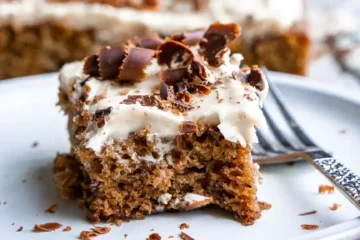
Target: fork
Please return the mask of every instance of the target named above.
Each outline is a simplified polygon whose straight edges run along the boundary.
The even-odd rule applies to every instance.
[[[274,84],[271,84],[266,69],[262,68],[263,72],[267,78],[269,83],[269,97],[271,97],[281,116],[292,133],[298,140],[301,146],[297,146],[293,139],[291,142],[286,136],[286,133],[279,126],[270,115],[268,109],[264,106],[262,109],[264,115],[269,125],[269,131],[273,136],[277,143],[277,144],[273,141],[268,140],[262,132],[257,132],[259,143],[254,145],[252,151],[256,162],[263,164],[283,163],[301,159],[304,159],[310,163],[334,184],[340,192],[346,196],[350,202],[356,206],[360,211],[360,178],[342,163],[335,159],[332,155],[321,148],[312,141],[305,133],[289,112],[282,99],[281,94]]]

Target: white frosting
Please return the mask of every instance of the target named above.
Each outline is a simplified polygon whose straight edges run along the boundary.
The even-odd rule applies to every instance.
[[[64,3],[49,3],[45,1],[27,0],[23,0],[19,2],[5,3],[0,3],[0,25],[12,23],[18,25],[32,25],[51,20],[60,20],[66,22],[70,27],[81,30],[85,29],[94,28],[96,33],[97,40],[109,43],[119,42],[119,38],[123,36],[130,37],[129,33],[134,34],[140,34],[146,29],[150,32],[157,32],[165,34],[208,26],[215,21],[228,22],[235,22],[241,24],[250,16],[256,21],[261,22],[271,22],[271,24],[261,24],[255,29],[248,29],[249,36],[256,32],[262,33],[266,30],[274,31],[276,28],[281,29],[286,29],[292,26],[296,22],[301,20],[303,12],[302,0],[281,1],[281,0],[210,0],[208,6],[202,11],[198,12],[189,7],[189,3],[173,0],[163,0],[164,3],[168,2],[167,6],[163,6],[160,11],[146,11],[129,8],[117,8],[103,4],[87,4],[82,2]]]
[[[167,205],[170,200],[171,200],[172,196],[172,195],[168,193],[163,193],[165,194],[160,195],[158,199],[158,202],[162,204]]]
[[[191,193],[187,193],[184,197],[184,201],[181,203],[185,206],[193,204],[197,202],[202,202],[200,201],[208,200],[212,199],[212,198],[197,194]]]
[[[138,102],[134,104],[119,104],[130,95],[146,95],[151,93],[154,88],[160,84],[158,74],[162,69],[155,60],[147,68],[147,80],[134,85],[114,86],[111,81],[100,81],[95,78],[89,78],[83,87],[80,83],[89,76],[83,74],[83,62],[78,62],[67,64],[60,70],[60,88],[67,93],[71,102],[75,105],[83,91],[88,91],[87,102],[82,108],[88,111],[91,116],[97,111],[111,107],[111,112],[105,119],[105,126],[98,128],[95,121],[90,120],[85,133],[86,147],[91,149],[98,153],[105,144],[111,144],[114,139],[125,140],[130,134],[150,125],[150,133],[147,140],[158,139],[155,149],[161,158],[173,148],[172,144],[159,142],[161,137],[172,138],[177,136],[182,122],[188,120],[206,124],[217,125],[220,131],[227,140],[239,143],[243,146],[257,141],[255,127],[265,129],[266,121],[259,107],[267,93],[267,85],[265,77],[265,89],[260,92],[254,87],[236,80],[232,76],[233,69],[239,71],[240,60],[243,58],[238,54],[233,54],[230,58],[229,54],[224,54],[224,65],[217,68],[209,68],[209,78],[214,78],[222,82],[216,90],[212,90],[210,94],[204,96],[194,93],[192,103],[194,109],[190,110],[186,116],[182,114],[176,115],[169,111],[165,111],[155,107],[143,106]],[[157,160],[150,156],[145,156],[143,160],[155,162]],[[125,89],[129,91],[127,95],[119,94]],[[99,96],[103,96],[101,100],[93,101]]]

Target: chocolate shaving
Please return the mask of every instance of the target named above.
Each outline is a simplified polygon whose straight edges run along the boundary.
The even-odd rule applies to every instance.
[[[66,232],[68,232],[72,230],[71,226],[67,226],[61,231]]]
[[[319,188],[319,194],[326,194],[324,193],[333,194],[335,190],[335,189],[333,185],[320,185]]]
[[[240,33],[240,29],[238,25],[233,23],[234,24],[222,24],[218,22],[211,25],[205,33],[204,36],[205,41],[200,42],[200,52],[208,62],[210,66],[218,67],[223,63],[222,56],[226,51],[229,44],[234,40],[239,37]]]
[[[111,228],[112,227],[106,226],[104,227],[94,226],[94,228],[92,228],[93,231],[100,234],[106,234],[106,233],[110,232]]]
[[[99,69],[99,65],[98,56],[96,55],[92,55],[86,58],[85,57],[84,70],[83,68],[84,73],[89,75],[93,77],[99,77],[100,75]]]
[[[144,48],[149,49],[156,50],[160,45],[164,43],[164,40],[161,38],[156,34],[153,35],[145,36],[138,38],[135,39],[133,43],[136,47]]]
[[[23,230],[23,226],[21,226],[15,231],[17,232],[21,232]]]
[[[180,127],[180,132],[183,133],[192,133],[197,132],[197,127],[196,122],[190,121],[183,121]]]
[[[167,108],[161,101],[161,99],[159,99],[159,96],[153,95],[129,95],[127,99],[123,100],[123,102],[121,103],[128,104],[134,104],[137,102],[138,102],[143,106],[157,107],[160,109],[166,110]]]
[[[56,212],[56,210],[58,206],[56,203],[52,205],[51,206],[43,212],[47,213],[51,213],[51,214]]]
[[[168,85],[175,85],[176,83],[183,82],[187,80],[189,76],[187,68],[179,68],[177,69],[172,69],[166,70],[160,73],[160,79],[165,83]]]
[[[186,223],[182,223],[179,227],[181,231],[182,230],[185,229],[190,228],[190,225]]]
[[[182,33],[173,35],[171,38],[171,39],[176,41],[181,42],[186,45],[191,46],[195,45],[199,43],[203,40],[204,32],[205,34],[205,29],[197,29],[199,30],[195,30]]]
[[[115,79],[118,77],[120,69],[119,67],[122,63],[125,57],[125,51],[124,47],[120,46],[118,47],[111,47],[113,48],[108,47],[101,49],[100,50],[98,59],[101,79],[105,80],[110,79]]]
[[[180,238],[183,240],[196,240],[187,234],[183,232],[180,233]]]
[[[176,100],[172,99],[171,102],[174,106],[176,106],[179,110],[183,111],[187,111],[193,109],[194,107],[188,104],[184,103],[181,101]]]
[[[157,56],[158,60],[158,63],[161,65],[165,64],[170,68],[173,61],[178,62],[182,62],[181,66],[185,66],[188,65],[193,58],[194,56],[190,49],[185,45],[179,42],[172,40],[168,40],[164,43],[158,48],[159,52]]]
[[[211,90],[212,89],[202,84],[191,84],[190,87],[194,89],[194,91],[199,93],[202,94],[206,95],[210,94]],[[190,89],[189,90],[190,92]]]
[[[120,73],[117,79],[117,81],[139,82],[140,81],[144,80],[146,77],[146,73],[143,71],[153,58],[155,52],[154,50],[136,47],[131,47],[127,50],[127,54],[125,58],[121,67]]]
[[[96,111],[93,117],[94,120],[99,120],[103,118],[111,113],[112,107],[107,107],[109,108],[98,110]]]
[[[152,233],[152,234],[148,236],[149,237],[145,239],[147,240],[161,240],[161,236],[157,233]]]
[[[47,222],[49,223],[41,224],[39,225],[35,224],[34,229],[35,232],[47,232],[54,231],[61,227],[62,225],[62,224],[55,222]]]
[[[315,210],[313,210],[311,211],[298,214],[299,216],[303,216],[315,214],[318,212]]]
[[[161,99],[165,100],[169,100],[168,99],[171,95],[171,90],[169,86],[165,84],[162,84],[160,90],[160,95]]]
[[[265,89],[265,83],[263,78],[262,75],[260,68],[257,66],[252,66],[251,69],[250,73],[247,78],[247,82],[252,86],[261,91]]]
[[[302,224],[301,226],[303,230],[315,230],[319,229],[319,225],[306,224]]]

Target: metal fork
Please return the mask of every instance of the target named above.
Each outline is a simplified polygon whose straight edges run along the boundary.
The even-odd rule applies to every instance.
[[[277,142],[271,141],[262,133],[258,131],[259,144],[254,145],[253,150],[253,154],[255,158],[255,162],[262,164],[268,164],[289,162],[298,159],[304,159],[310,163],[333,183],[342,194],[344,194],[360,211],[360,177],[358,176],[343,164],[337,160],[330,154],[314,143],[305,133],[300,126],[291,115],[283,102],[280,91],[270,82],[266,69],[262,69],[269,82],[269,97],[272,97],[274,103],[290,130],[300,143],[300,147],[295,143],[294,138],[291,142],[282,128],[277,125],[276,121],[271,117],[266,107],[263,107],[263,112],[269,126],[269,130]]]

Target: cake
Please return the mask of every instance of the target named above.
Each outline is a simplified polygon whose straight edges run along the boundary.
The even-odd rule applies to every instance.
[[[134,37],[157,33],[162,36],[167,36],[177,32],[206,27],[215,21],[228,22],[235,22],[241,25],[243,30],[242,40],[234,41],[231,47],[233,52],[241,52],[245,58],[244,64],[251,65],[256,64],[265,66],[272,70],[304,75],[306,69],[309,44],[309,40],[303,14],[303,0],[284,1],[274,0],[181,0],[88,0],[84,1],[76,0],[2,0],[0,4],[0,79],[56,71],[65,63],[82,59],[93,52],[100,46],[114,46],[122,44],[125,40]]]
[[[251,225],[261,214],[256,195],[256,185],[259,178],[258,167],[251,159],[251,143],[257,141],[255,127],[266,129],[266,123],[260,107],[267,95],[268,85],[265,77],[257,66],[239,68],[243,56],[238,53],[231,54],[229,44],[240,36],[240,29],[237,24],[223,24],[216,22],[207,29],[190,31],[164,38],[156,36],[132,39],[122,46],[102,48],[82,61],[65,64],[59,74],[60,83],[59,104],[68,117],[68,129],[72,146],[69,154],[58,154],[53,170],[60,193],[65,199],[74,199],[86,209],[88,217],[93,221],[129,218],[142,218],[146,215],[171,210],[189,210],[214,204],[232,213],[244,225]]]

